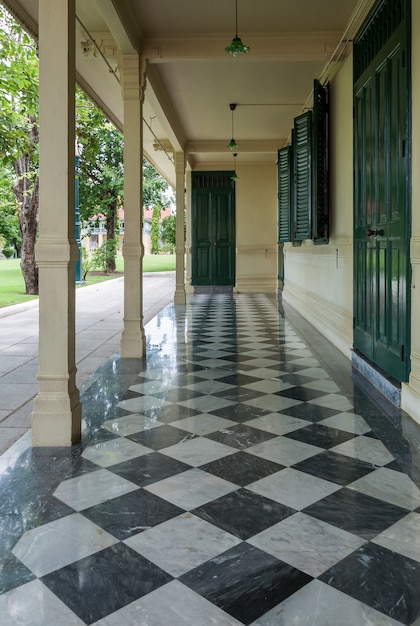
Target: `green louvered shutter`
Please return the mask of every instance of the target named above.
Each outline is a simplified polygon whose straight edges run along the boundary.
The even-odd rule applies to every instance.
[[[314,80],[313,135],[312,183],[313,187],[313,212],[312,216],[313,222],[313,237],[315,243],[328,243],[329,233],[329,204],[328,161],[328,93],[327,88],[323,87],[318,80]]]
[[[294,164],[294,232],[293,240],[297,241],[302,241],[311,238],[311,225],[312,187],[311,164],[312,136],[312,111],[308,111],[295,118],[294,123],[294,144],[293,148]]]
[[[286,146],[278,151],[278,243],[291,242],[291,221],[292,199],[292,146]]]

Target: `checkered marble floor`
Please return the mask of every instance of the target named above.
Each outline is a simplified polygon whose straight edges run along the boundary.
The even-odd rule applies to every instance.
[[[420,491],[413,480],[418,440],[405,439],[400,415],[394,424],[352,381],[350,364],[330,346],[321,355],[288,319],[274,299],[264,295],[197,295],[184,307],[167,306],[147,327],[147,359],[123,361],[116,359],[104,365],[83,397],[85,430],[82,443],[71,450],[31,449],[0,466],[0,625],[191,626],[277,625],[340,626],[420,624]]]

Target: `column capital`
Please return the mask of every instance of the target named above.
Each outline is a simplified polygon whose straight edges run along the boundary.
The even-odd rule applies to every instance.
[[[126,54],[122,56],[122,94],[124,100],[140,100],[144,102],[146,83],[146,73],[147,65],[146,58],[137,54]]]

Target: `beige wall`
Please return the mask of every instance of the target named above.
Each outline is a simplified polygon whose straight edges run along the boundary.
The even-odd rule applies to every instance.
[[[352,57],[349,57],[330,85],[330,211],[331,219],[330,240],[328,245],[315,245],[309,241],[303,242],[302,247],[293,247],[291,243],[284,246],[284,285],[283,298],[293,306],[335,345],[349,357],[353,340],[352,322],[353,314],[353,154]]]
[[[273,158],[273,163],[268,165],[247,165],[238,163],[236,169],[239,178],[236,185],[236,292],[249,293],[264,292],[275,293],[277,285],[277,166]]]
[[[420,2],[412,2],[412,9],[412,220],[411,253],[412,275],[411,304],[411,373],[408,385],[402,385],[402,407],[420,423],[420,279],[420,147],[420,41],[418,35],[420,27]]]

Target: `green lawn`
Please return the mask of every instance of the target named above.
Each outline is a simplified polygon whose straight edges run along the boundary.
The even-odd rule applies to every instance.
[[[36,296],[25,295],[25,286],[20,267],[20,259],[0,259],[0,307],[8,306],[37,298]],[[143,272],[152,272],[175,271],[175,255],[166,255],[146,255],[143,260]],[[92,284],[115,278],[115,275],[104,275],[88,274],[86,282],[86,286]],[[124,261],[122,256],[117,256],[117,272],[123,273],[124,269]],[[79,288],[83,288],[82,284]]]

